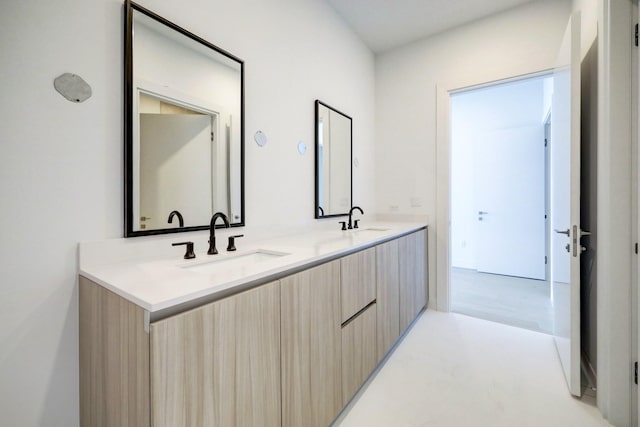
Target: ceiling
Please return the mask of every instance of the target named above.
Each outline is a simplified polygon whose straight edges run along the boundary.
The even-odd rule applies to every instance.
[[[378,53],[409,43],[466,23],[536,0],[326,0],[353,29],[373,52]]]

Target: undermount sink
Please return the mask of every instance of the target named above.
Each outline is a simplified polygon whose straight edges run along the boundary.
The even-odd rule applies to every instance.
[[[356,232],[367,232],[365,231],[374,232],[382,232],[389,231],[389,228],[370,227],[368,228],[363,228],[355,230],[353,231]]]
[[[221,269],[241,267],[247,267],[281,257],[283,256],[290,255],[289,253],[260,249],[235,255],[218,258],[195,264],[188,264],[180,265],[180,267],[196,272],[207,273],[218,271]]]

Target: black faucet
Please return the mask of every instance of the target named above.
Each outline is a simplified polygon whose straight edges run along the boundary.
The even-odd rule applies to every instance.
[[[359,207],[357,206],[353,206],[350,210],[349,212],[348,229],[358,228],[358,220],[356,220],[355,225],[355,227],[352,223],[352,218],[353,212],[354,210],[358,210],[361,214],[364,214],[363,210]]]
[[[184,227],[184,222],[183,217],[180,213],[179,211],[175,210],[169,214],[168,221],[168,223],[172,223],[174,216],[177,216],[178,218],[179,223],[179,227],[182,228]]]
[[[225,214],[221,212],[217,212],[212,215],[210,225],[210,229],[209,248],[207,254],[211,255],[218,254],[218,251],[216,247],[215,236],[215,224],[218,218],[222,218],[223,222],[224,222],[225,228],[229,228],[230,226],[229,222]]]

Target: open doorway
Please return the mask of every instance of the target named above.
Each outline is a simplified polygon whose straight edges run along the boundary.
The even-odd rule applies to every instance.
[[[451,308],[456,312],[546,333],[553,334],[552,307],[548,264],[549,256],[549,179],[548,154],[551,141],[548,133],[553,79],[551,75],[538,75],[512,81],[455,92],[451,96]]]

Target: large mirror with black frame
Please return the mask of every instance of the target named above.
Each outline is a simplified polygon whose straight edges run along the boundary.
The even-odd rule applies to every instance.
[[[352,118],[336,109],[316,99],[315,106],[315,125],[316,155],[315,168],[316,172],[315,187],[316,191],[315,218],[331,217],[347,215],[352,204]]]
[[[213,212],[224,212],[232,226],[244,226],[244,61],[135,3],[127,1],[125,17],[125,231],[126,237],[207,229]]]

